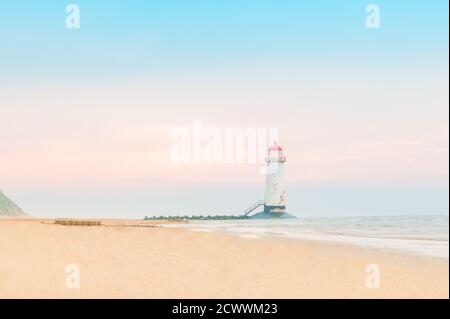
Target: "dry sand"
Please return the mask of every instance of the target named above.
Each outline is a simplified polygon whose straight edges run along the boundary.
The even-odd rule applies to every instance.
[[[449,264],[447,259],[412,256],[366,248],[316,242],[269,239],[244,239],[229,234],[193,232],[189,230],[157,227],[161,222],[103,221],[104,226],[94,227],[53,225],[50,220],[0,219],[0,298],[373,298],[449,298]],[[66,268],[67,264],[78,264],[80,271],[80,289],[70,289],[66,287]],[[366,269],[368,264],[377,264],[380,269],[380,288],[366,288]]]

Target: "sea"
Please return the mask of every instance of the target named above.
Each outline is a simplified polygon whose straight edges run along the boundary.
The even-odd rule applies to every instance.
[[[250,220],[202,221],[192,221],[186,224],[170,225],[166,227],[182,227],[201,232],[211,232],[215,231],[232,233],[245,238],[254,239],[266,237],[273,237],[290,239],[322,241],[344,243],[367,247],[373,247],[382,249],[419,255],[449,259],[449,215],[428,215],[426,216],[397,216],[351,217],[302,218],[275,220]]]

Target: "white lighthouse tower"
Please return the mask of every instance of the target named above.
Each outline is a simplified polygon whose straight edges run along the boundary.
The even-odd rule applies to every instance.
[[[266,183],[264,203],[264,213],[276,217],[285,213],[286,213],[286,197],[283,179],[284,163],[286,162],[286,158],[283,153],[283,149],[275,142],[268,150],[266,161],[267,165],[266,178]]]
[[[280,218],[294,218],[296,217],[286,212],[286,198],[283,179],[284,163],[286,162],[286,158],[283,153],[283,149],[275,142],[268,150],[266,160],[267,165],[266,176],[266,180],[265,199],[257,202],[244,211],[243,215],[253,219]],[[253,215],[251,215],[257,208],[263,206],[264,210]]]

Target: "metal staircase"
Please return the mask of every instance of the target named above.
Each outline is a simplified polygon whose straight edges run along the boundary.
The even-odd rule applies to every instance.
[[[264,201],[262,200],[259,201],[255,203],[243,212],[243,215],[246,216],[247,216],[252,212],[259,207],[264,205]]]

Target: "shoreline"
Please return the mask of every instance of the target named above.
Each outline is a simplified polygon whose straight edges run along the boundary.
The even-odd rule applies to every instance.
[[[377,249],[383,252],[389,252],[402,255],[409,256],[425,257],[449,260],[449,241],[435,239],[413,238],[398,238],[362,236],[332,233],[307,233],[292,235],[288,235],[281,233],[239,231],[235,229],[226,229],[223,224],[219,227],[213,222],[204,222],[200,223],[191,222],[181,225],[174,223],[171,225],[163,225],[163,227],[176,228],[184,228],[194,232],[214,232],[236,236],[245,239],[275,239],[294,241],[320,242],[326,244],[331,244],[346,245],[354,247],[373,249]],[[440,245],[440,247],[430,247],[434,244]],[[426,250],[423,245],[427,245]]]
[[[334,234],[327,234],[325,235],[335,236],[334,239],[320,238],[297,237],[281,236],[277,234],[252,234],[221,229],[217,229],[210,227],[199,228],[195,221],[175,220],[149,220],[114,218],[104,219],[88,218],[82,219],[78,218],[77,220],[98,220],[103,223],[98,227],[158,227],[170,229],[178,228],[197,233],[215,233],[227,236],[231,236],[245,240],[263,240],[286,241],[296,243],[305,243],[344,246],[352,248],[368,249],[376,251],[380,253],[406,257],[449,261],[449,255],[444,256],[431,254],[421,253],[403,248],[382,247],[374,245],[358,243],[351,240],[365,240],[370,239],[381,240],[424,240],[422,239],[385,238],[369,237],[345,236]],[[36,222],[51,225],[59,218],[37,218],[29,216],[19,216],[15,217],[1,216],[0,221],[5,220],[20,222]],[[339,237],[345,239],[350,239],[349,241],[335,240]],[[439,242],[439,240],[426,239],[429,241],[434,241]],[[72,226],[76,228],[81,226]]]
[[[366,247],[360,247],[349,244],[279,238],[260,238],[252,240],[221,232],[199,232],[173,227],[164,227],[164,223],[127,220],[102,220],[107,226],[68,226],[49,224],[52,219],[0,219],[0,298],[448,298],[448,260],[426,256],[412,256]],[[75,264],[80,266],[80,289],[68,289],[65,284],[67,275],[64,268],[69,264]],[[371,264],[380,268],[380,288],[367,288],[367,281],[371,274],[366,271]],[[152,227],[133,227],[137,225]]]
[[[366,245],[349,242],[338,241],[323,239],[297,238],[285,237],[273,235],[248,236],[228,231],[218,230],[212,230],[211,232],[205,231],[198,231],[190,229],[186,225],[186,230],[194,232],[216,233],[226,236],[236,237],[243,240],[266,240],[275,241],[297,243],[302,243],[314,245],[314,244],[321,245],[347,247],[351,249],[359,249],[364,250],[368,249],[377,253],[393,256],[416,258],[423,259],[436,260],[449,261],[449,256],[440,256],[428,254],[423,254],[408,250],[399,248],[379,247],[370,245]],[[167,225],[160,225],[164,228]]]

